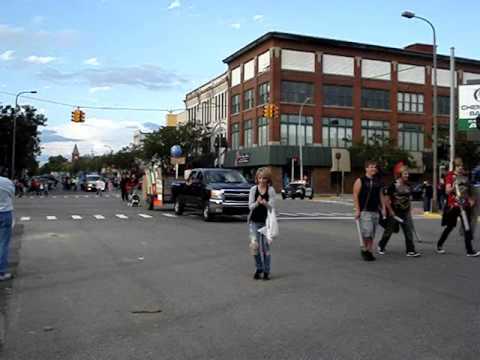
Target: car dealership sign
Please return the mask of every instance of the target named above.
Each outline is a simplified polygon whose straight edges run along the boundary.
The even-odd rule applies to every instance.
[[[480,114],[480,84],[475,85],[463,85],[459,86],[459,94],[458,117],[458,130],[472,130],[477,129],[476,123],[476,119]]]

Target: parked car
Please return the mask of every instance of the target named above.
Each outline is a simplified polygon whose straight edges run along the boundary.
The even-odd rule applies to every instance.
[[[249,213],[248,200],[251,184],[236,170],[212,168],[199,168],[191,171],[186,181],[172,184],[172,193],[175,213],[180,216],[186,209],[195,210],[201,210],[204,221],[211,221],[215,216],[222,215],[244,215]]]
[[[312,200],[314,195],[313,188],[304,181],[293,181],[288,184],[283,190],[282,188],[281,194],[283,199],[289,198],[293,199],[297,198],[303,199],[306,197]]]

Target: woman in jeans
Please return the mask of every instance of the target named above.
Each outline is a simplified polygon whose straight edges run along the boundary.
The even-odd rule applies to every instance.
[[[254,276],[255,280],[259,280],[263,272],[263,280],[269,280],[271,259],[270,248],[270,244],[266,237],[257,230],[266,225],[268,211],[274,209],[274,205],[276,194],[274,189],[271,185],[271,172],[266,168],[261,168],[257,170],[255,179],[257,184],[250,189],[249,198],[249,203],[250,213],[248,217],[248,221],[250,234],[250,246],[251,252],[255,259],[256,269]]]

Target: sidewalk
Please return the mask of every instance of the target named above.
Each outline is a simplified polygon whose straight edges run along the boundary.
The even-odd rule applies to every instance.
[[[1,354],[1,350],[5,342],[7,328],[8,314],[8,309],[9,297],[12,293],[12,289],[13,281],[12,280],[8,281],[2,282],[0,284],[0,356]],[[20,224],[16,224],[13,230],[12,239],[10,245],[9,267],[10,272],[15,276],[17,272],[17,268],[19,263],[20,250],[21,244],[21,238],[23,234],[24,229],[24,225]]]

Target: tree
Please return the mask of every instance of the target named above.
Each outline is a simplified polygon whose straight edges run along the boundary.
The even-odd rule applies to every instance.
[[[411,167],[415,166],[412,156],[407,151],[400,149],[394,140],[378,135],[374,135],[368,139],[370,140],[365,143],[362,137],[362,141],[358,143],[354,143],[350,150],[352,157],[353,163],[363,167],[363,163],[368,160],[372,160],[376,161],[383,171],[388,172],[392,171],[394,166],[400,161],[404,162],[407,166]]]
[[[15,170],[15,174],[21,174],[24,169],[34,172],[38,165],[36,158],[40,153],[40,141],[38,127],[46,125],[47,119],[43,114],[38,114],[36,109],[31,106],[23,106],[19,109],[9,106],[0,106],[0,168],[11,168],[12,151],[11,144],[12,144],[13,120],[16,116],[16,127]]]
[[[48,162],[44,164],[44,165],[40,167],[39,172],[42,174],[48,174],[52,172],[68,172],[70,168],[70,165],[67,159],[61,155],[57,155],[59,156],[52,156],[48,158]]]
[[[209,147],[208,134],[191,124],[187,124],[178,128],[172,127],[163,127],[156,131],[146,136],[143,147],[143,156],[146,161],[156,158],[165,164],[169,164],[170,150],[173,145],[178,145],[182,148],[183,154],[187,159],[187,162],[190,162],[201,154],[208,154],[210,151]]]

